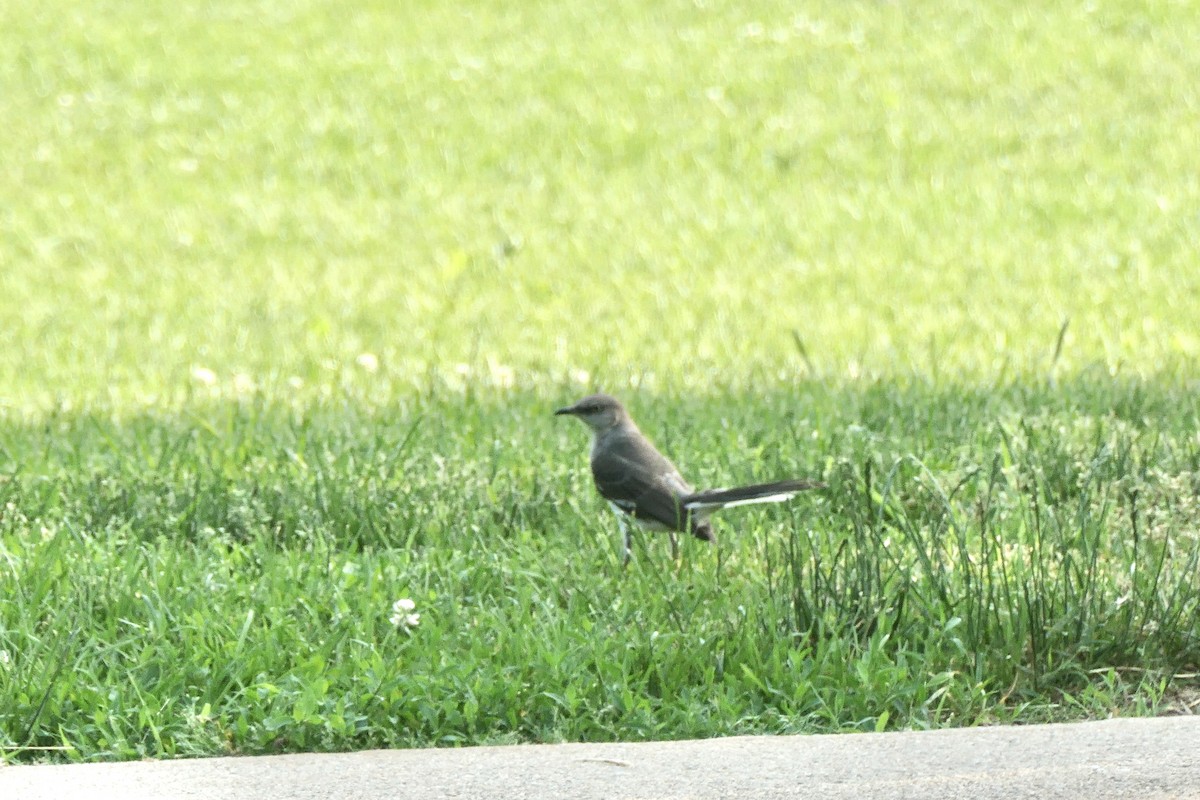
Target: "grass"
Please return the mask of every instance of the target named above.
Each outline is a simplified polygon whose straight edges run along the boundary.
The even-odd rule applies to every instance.
[[[805,9],[766,0],[726,8],[626,0],[597,15],[588,7],[528,2],[496,6],[227,2],[216,8],[147,2],[135,8],[94,0],[71,9],[9,7],[1,21],[14,58],[0,66],[5,120],[0,198],[3,251],[0,380],[6,404],[38,408],[88,397],[151,406],[186,382],[195,365],[273,386],[295,376],[319,387],[364,350],[376,354],[396,392],[424,390],[431,373],[510,368],[522,384],[560,381],[574,368],[607,385],[704,386],[716,375],[743,385],[789,381],[806,369],[792,342],[798,332],[821,375],[942,375],[988,381],[1041,371],[1063,320],[1071,320],[1060,369],[1105,368],[1130,376],[1185,371],[1200,353],[1196,316],[1194,136],[1197,14],[1186,3],[1061,3],[1034,13],[955,4],[816,3]]]
[[[1200,353],[1195,82],[1200,15],[1183,3],[1065,3],[1038,12],[952,4],[615,3],[602,15],[568,4],[253,4],[124,6],[92,0],[67,11],[25,3],[0,10],[5,135],[0,142],[0,727],[4,758],[81,760],[525,741],[673,738],[733,733],[868,730],[1158,713],[1193,703],[1200,669],[1200,445],[1194,364]],[[718,523],[719,548],[686,542],[681,564],[669,564],[662,538],[640,538],[635,565],[621,574],[614,527],[588,484],[583,430],[547,412],[597,386],[621,393],[650,434],[698,485],[821,474],[831,487],[785,506],[733,510]],[[421,622],[407,630],[388,619],[396,599],[411,598]]]
[[[68,757],[86,759],[490,742],[669,738],[737,733],[883,729],[1161,712],[1200,666],[1197,407],[1194,397],[1137,385],[1073,385],[1075,401],[1056,390],[945,393],[883,384],[866,390],[807,385],[795,392],[665,399],[637,410],[657,421],[679,408],[687,424],[656,425],[699,482],[754,480],[780,474],[826,475],[832,487],[789,506],[727,515],[718,549],[685,542],[683,563],[672,566],[662,537],[640,540],[636,563],[622,575],[615,529],[586,484],[581,430],[550,417],[543,398],[521,395],[453,402],[442,397],[364,412],[366,402],[290,411],[256,402],[114,421],[104,416],[61,417],[5,433],[6,454],[24,468],[2,483],[5,579],[13,588],[3,613],[3,727],[9,747],[69,747]],[[409,631],[389,622],[392,602],[411,597],[422,619]]]

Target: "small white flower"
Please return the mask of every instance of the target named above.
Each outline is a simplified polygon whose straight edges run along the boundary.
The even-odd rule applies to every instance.
[[[401,598],[393,603],[390,621],[394,626],[407,630],[417,627],[420,623],[420,614],[415,612],[415,605],[414,601],[408,598]]]
[[[217,375],[213,370],[201,366],[197,366],[192,369],[191,375],[194,380],[206,386],[213,386],[217,381]]]
[[[358,366],[368,372],[374,372],[378,370],[379,366],[379,360],[375,354],[369,352],[365,352],[360,354],[356,357],[355,362]]]
[[[0,667],[7,667],[11,662],[11,656],[7,650],[0,650]]]

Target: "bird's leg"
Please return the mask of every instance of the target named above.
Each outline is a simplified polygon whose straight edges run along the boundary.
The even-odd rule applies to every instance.
[[[617,516],[618,523],[621,530],[623,539],[622,568],[623,570],[627,568],[632,556],[632,530],[622,513]]]
[[[679,553],[678,540],[675,531],[668,531],[668,533],[671,549],[671,554],[672,560],[678,562],[679,558]]]

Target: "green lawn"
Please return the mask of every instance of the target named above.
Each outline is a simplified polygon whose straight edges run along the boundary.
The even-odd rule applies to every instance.
[[[1197,701],[1200,665],[1200,179],[1200,9],[1174,2],[1061,3],[1033,12],[1004,4],[828,2],[403,3],[26,4],[0,6],[0,348],[0,758],[69,760],[522,741],[674,738],[734,733],[888,729],[1165,712]],[[615,524],[589,486],[585,431],[549,412],[596,388],[621,395],[646,430],[698,485],[821,475],[831,486],[783,506],[731,510],[718,521],[719,547],[689,541],[675,566],[660,535],[640,538],[635,563],[621,574]],[[401,598],[413,600],[415,627],[389,619]]]

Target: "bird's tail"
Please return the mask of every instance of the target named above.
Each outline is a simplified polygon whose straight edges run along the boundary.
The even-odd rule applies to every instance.
[[[703,517],[703,512],[749,504],[775,502],[786,500],[803,490],[827,487],[823,482],[804,480],[783,480],[773,482],[726,489],[713,489],[696,492],[683,498],[681,503],[688,511],[699,512]]]

